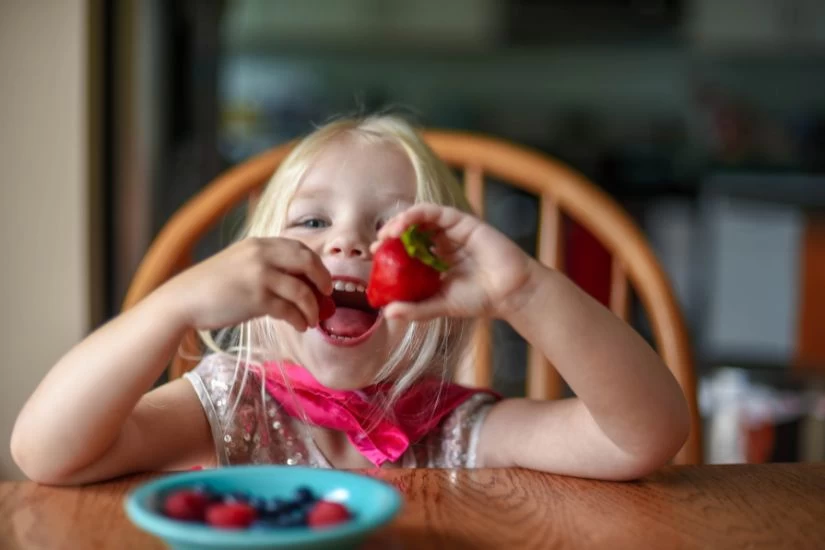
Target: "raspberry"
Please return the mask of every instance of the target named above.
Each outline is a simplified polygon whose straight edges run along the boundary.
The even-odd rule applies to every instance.
[[[209,499],[207,495],[201,492],[190,490],[181,490],[168,494],[163,505],[163,510],[166,516],[175,519],[185,521],[203,521],[206,509],[209,504]]]
[[[255,509],[248,504],[237,502],[229,503],[215,504],[209,507],[206,511],[206,522],[210,525],[218,528],[233,529],[242,529],[248,527],[256,520],[257,516]]]
[[[321,528],[341,523],[348,521],[351,517],[349,510],[343,505],[339,503],[327,501],[319,501],[309,510],[308,521],[308,526],[315,528]]]

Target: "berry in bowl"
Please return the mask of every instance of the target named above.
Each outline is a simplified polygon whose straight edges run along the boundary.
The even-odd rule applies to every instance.
[[[125,505],[128,516],[138,527],[162,539],[172,548],[178,550],[203,549],[352,548],[356,547],[372,532],[393,519],[400,509],[401,497],[395,488],[383,482],[364,475],[335,470],[281,466],[240,466],[190,472],[163,477],[140,486],[127,496]]]

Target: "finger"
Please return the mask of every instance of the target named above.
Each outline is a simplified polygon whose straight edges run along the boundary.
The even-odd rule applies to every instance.
[[[445,235],[440,233],[435,235],[433,242],[434,243],[433,252],[439,255],[447,255],[454,254],[462,249],[462,245],[453,241],[445,236]]]
[[[280,273],[276,276],[271,278],[268,285],[269,291],[275,296],[289,302],[296,307],[303,317],[308,326],[316,326],[319,321],[319,304],[310,286],[296,277],[284,273]]]
[[[383,311],[384,318],[408,321],[425,321],[445,316],[446,310],[444,299],[439,296],[420,302],[394,302],[386,306]]]
[[[267,248],[267,262],[278,270],[293,274],[303,274],[311,281],[320,292],[329,296],[333,291],[331,275],[318,254],[299,241],[288,239],[278,239]]]
[[[380,230],[377,238],[381,239],[399,236],[410,225],[423,225],[436,228],[436,238],[444,237],[456,243],[463,243],[468,240],[473,230],[480,226],[480,221],[473,216],[451,207],[447,207],[426,203],[422,203],[412,207],[393,218]]]
[[[299,332],[305,332],[308,327],[305,317],[292,303],[282,298],[276,296],[272,296],[267,305],[267,311],[269,316],[273,318],[282,320],[290,324]]]
[[[463,262],[467,257],[466,251],[462,250],[457,250],[446,252],[436,249],[433,252],[434,255],[447,264],[448,268],[454,271],[456,270],[456,266]]]

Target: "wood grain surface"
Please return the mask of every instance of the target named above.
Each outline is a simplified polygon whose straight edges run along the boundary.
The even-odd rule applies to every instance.
[[[552,549],[585,548],[633,549],[646,548],[687,549],[825,549],[825,464],[758,465],[669,467],[639,482],[621,483],[592,481],[521,470],[387,470],[377,474],[405,494],[405,505],[401,516],[367,543],[365,548],[545,548]],[[162,543],[132,526],[123,512],[123,497],[130,489],[153,476],[140,476],[81,488],[51,488],[28,482],[0,482],[0,547],[4,549],[162,549]]]

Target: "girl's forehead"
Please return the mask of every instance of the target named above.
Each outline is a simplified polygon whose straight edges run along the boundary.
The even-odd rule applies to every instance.
[[[302,181],[296,190],[295,196],[309,196],[338,191],[353,192],[359,190],[368,190],[373,193],[407,197],[413,199],[416,193],[416,173],[411,161],[405,152],[397,145],[386,142],[361,142],[350,140],[336,140],[326,145],[310,163]]]

